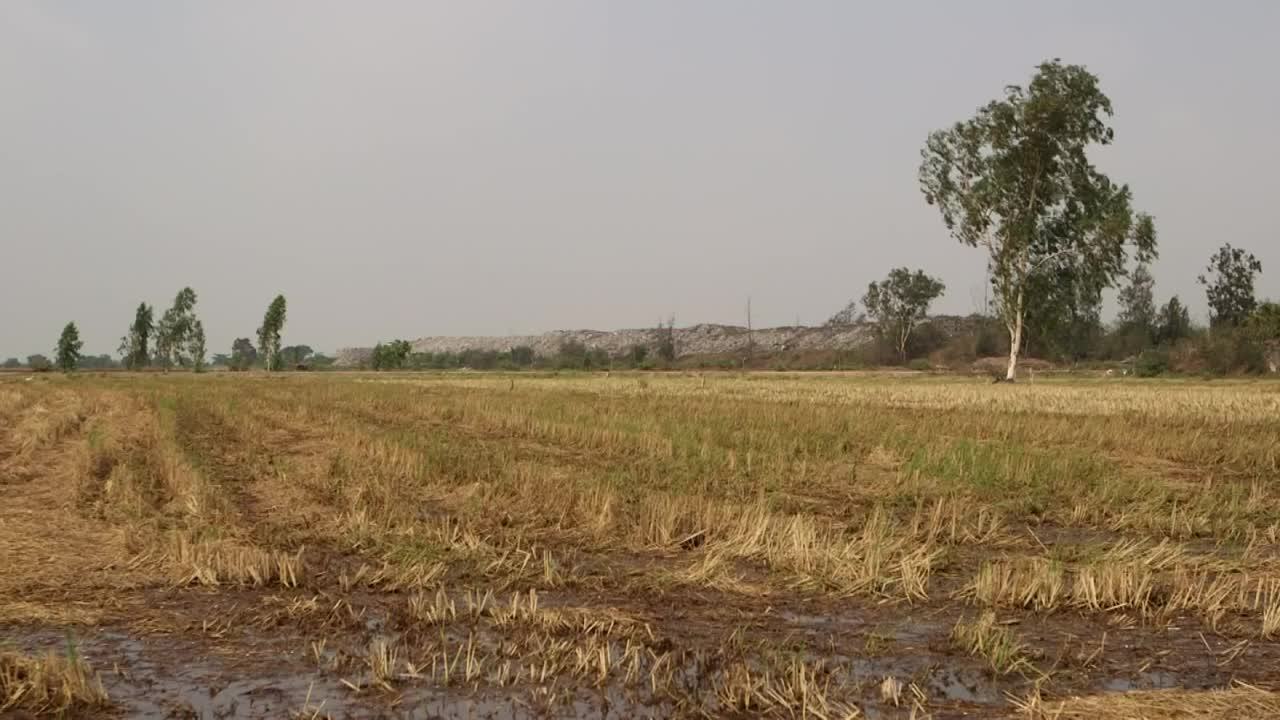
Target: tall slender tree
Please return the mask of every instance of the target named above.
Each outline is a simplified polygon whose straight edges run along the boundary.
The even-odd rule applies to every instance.
[[[1154,279],[1145,264],[1138,264],[1131,274],[1129,284],[1120,290],[1118,297],[1120,306],[1119,321],[1123,326],[1140,329],[1150,335],[1155,324],[1156,310],[1154,299]]]
[[[135,317],[127,335],[121,341],[120,352],[124,365],[131,369],[138,369],[147,365],[150,361],[150,339],[155,329],[153,308],[145,302],[141,302],[135,312]]]
[[[927,202],[938,206],[945,224],[957,241],[986,250],[996,306],[1011,338],[1006,380],[1014,380],[1029,310],[1042,299],[1040,289],[1052,284],[1056,274],[1086,290],[1069,295],[1090,298],[1096,289],[1109,286],[1123,272],[1131,249],[1140,263],[1156,255],[1155,229],[1151,217],[1133,211],[1129,187],[1115,184],[1089,161],[1089,148],[1112,143],[1114,131],[1106,124],[1113,107],[1095,77],[1083,67],[1054,60],[1042,63],[1027,87],[1009,86],[1004,97],[986,104],[973,118],[929,135],[918,177]]]
[[[79,336],[78,329],[74,322],[69,322],[64,327],[58,340],[55,350],[55,361],[58,367],[66,373],[74,370],[81,356],[81,351],[83,344]]]
[[[192,322],[190,335],[187,348],[194,372],[203,372],[206,360],[206,338],[202,323],[198,318]]]
[[[163,366],[168,367],[184,364],[186,357],[185,351],[190,340],[190,336],[195,319],[194,310],[197,300],[196,294],[192,288],[184,287],[175,297],[174,303],[164,314],[156,327],[156,358]]]
[[[267,370],[271,371],[280,369],[280,356],[282,331],[286,320],[286,301],[283,295],[277,295],[270,304],[265,314],[263,322],[258,331],[258,348],[264,358],[264,366]]]

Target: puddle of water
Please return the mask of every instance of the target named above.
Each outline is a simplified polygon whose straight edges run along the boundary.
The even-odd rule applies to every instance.
[[[1180,686],[1180,681],[1171,673],[1156,670],[1143,673],[1130,677],[1115,677],[1107,680],[1101,685],[1104,690],[1115,692],[1125,692],[1141,690],[1167,689]]]

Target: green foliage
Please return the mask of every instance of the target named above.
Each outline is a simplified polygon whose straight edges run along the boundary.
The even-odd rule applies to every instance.
[[[135,317],[127,335],[122,339],[119,352],[126,367],[130,369],[139,369],[149,364],[150,360],[150,339],[155,330],[153,308],[145,302],[141,302],[135,312]]]
[[[411,344],[405,340],[393,340],[386,343],[378,343],[374,348],[371,361],[373,370],[394,370],[404,368],[410,355],[412,348]]]
[[[1156,322],[1155,340],[1157,344],[1173,344],[1192,335],[1192,327],[1188,309],[1180,301],[1176,294],[1158,311]]]
[[[986,250],[996,304],[1015,350],[1020,349],[1029,310],[1039,304],[1042,317],[1066,301],[1090,300],[1123,273],[1131,247],[1140,263],[1156,255],[1155,225],[1149,216],[1133,212],[1129,187],[1116,185],[1089,162],[1089,148],[1112,143],[1113,131],[1106,123],[1113,111],[1095,76],[1082,67],[1054,61],[1042,63],[1028,87],[1010,86],[1003,97],[986,105],[971,119],[930,135],[923,154],[919,180],[927,201],[938,207],[945,225],[957,241]],[[1017,355],[1011,355],[1007,376],[1013,378]],[[1087,318],[1089,312],[1075,312],[1076,318]]]
[[[1156,323],[1157,313],[1154,302],[1154,280],[1146,264],[1140,262],[1130,275],[1130,283],[1119,291],[1118,298],[1120,309],[1118,320],[1122,328],[1126,330],[1128,336],[1142,342],[1139,348],[1151,343],[1156,333]]]
[[[15,357],[11,357],[6,359],[0,367],[8,369],[14,369],[22,367],[22,363]]]
[[[1265,348],[1247,328],[1236,328],[1228,326],[1221,326],[1199,337],[1194,344],[1195,358],[1202,366],[1203,370],[1216,375],[1224,375],[1238,373],[1258,373],[1267,371]]]
[[[224,353],[215,353],[212,357],[210,365],[216,367],[230,367],[232,363],[232,356]]]
[[[846,306],[839,311],[835,313],[826,321],[825,325],[830,326],[843,326],[855,324],[860,319],[857,310],[857,301],[850,301]]]
[[[258,347],[263,356],[264,366],[268,371],[275,371],[281,369],[282,365],[281,354],[281,335],[286,319],[287,305],[283,295],[277,295],[270,303],[261,326],[257,331],[258,341]]]
[[[118,365],[110,355],[106,354],[90,355],[81,356],[78,362],[77,367],[81,369],[98,370],[116,368]]]
[[[245,371],[252,367],[256,362],[258,353],[251,341],[247,338],[238,338],[233,342],[229,365],[233,371]]]
[[[1268,301],[1260,304],[1250,317],[1247,323],[1248,331],[1259,347],[1262,357],[1262,363],[1265,369],[1273,373],[1280,372],[1280,303]]]
[[[628,350],[627,357],[629,364],[634,368],[639,368],[645,366],[649,352],[649,348],[641,344],[635,344]]]
[[[610,369],[612,366],[612,360],[607,352],[603,349],[598,347],[589,349],[584,358],[584,367],[587,369]]]
[[[206,362],[206,338],[202,323],[199,319],[195,319],[191,325],[187,347],[192,367],[195,372],[203,372]]]
[[[57,343],[55,351],[56,364],[63,372],[69,372],[75,369],[78,362],[83,344],[79,336],[78,329],[74,322],[69,322],[63,329]]]
[[[1246,326],[1255,339],[1262,342],[1267,342],[1280,340],[1280,303],[1269,301],[1265,301],[1257,306],[1246,322]]]
[[[26,357],[26,366],[30,369],[37,372],[45,372],[51,370],[53,365],[47,357],[41,354],[33,354]]]
[[[1167,348],[1151,348],[1144,351],[1138,356],[1134,367],[1137,377],[1154,377],[1164,374],[1170,369],[1170,355]]]
[[[1206,287],[1206,294],[1211,313],[1211,325],[1216,326],[1225,325],[1234,327],[1243,323],[1256,307],[1254,292],[1254,276],[1262,271],[1261,264],[1254,255],[1226,243],[1211,257],[1207,275],[1199,275],[1198,282]]]
[[[885,280],[871,283],[862,301],[869,315],[876,324],[881,338],[887,342],[891,342],[902,363],[906,361],[908,340],[914,327],[927,316],[928,307],[946,289],[943,283],[919,270],[912,273],[907,267],[892,269]]]
[[[535,353],[532,347],[525,345],[513,347],[510,351],[510,357],[511,361],[515,366],[522,367],[528,367],[533,365],[536,358]]]
[[[563,369],[582,369],[587,367],[587,349],[584,344],[576,340],[566,340],[560,344],[557,352],[556,365]]]
[[[190,287],[184,287],[175,297],[174,303],[164,314],[155,329],[156,342],[155,360],[164,367],[186,364],[188,358],[184,351],[188,349],[195,320],[194,309],[198,299],[195,293]]]
[[[927,358],[916,358],[907,363],[908,369],[916,371],[930,371],[934,369],[933,365]]]
[[[291,368],[305,367],[309,365],[315,351],[309,346],[304,344],[284,347],[280,351],[280,363],[282,367]]]
[[[658,337],[657,346],[657,354],[662,361],[669,364],[674,362],[677,357],[677,351],[674,333],[674,316],[668,320],[665,326],[661,321],[658,324],[657,333]]]

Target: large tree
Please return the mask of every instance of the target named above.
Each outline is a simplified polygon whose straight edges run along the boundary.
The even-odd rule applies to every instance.
[[[286,318],[286,301],[283,295],[277,295],[270,304],[264,316],[263,322],[257,332],[259,342],[258,347],[263,356],[264,366],[268,371],[280,369],[281,363],[280,351],[281,347],[281,336]]]
[[[1206,293],[1211,312],[1211,325],[1216,325],[1238,326],[1243,323],[1255,309],[1257,303],[1254,294],[1254,276],[1262,270],[1261,262],[1252,254],[1226,243],[1212,256],[1207,270],[1209,275],[1199,275],[1198,282],[1206,287]]]
[[[900,361],[905,362],[907,343],[911,333],[917,324],[927,316],[928,307],[946,289],[943,283],[919,270],[912,272],[906,267],[892,269],[884,280],[870,283],[867,291],[862,300],[868,314],[876,324],[882,340],[890,342],[899,356]]]
[[[1014,380],[1029,309],[1044,300],[1038,293],[1059,275],[1085,290],[1072,295],[1089,296],[1123,274],[1131,249],[1141,263],[1156,255],[1155,225],[1149,216],[1133,211],[1129,187],[1115,184],[1092,165],[1087,154],[1091,147],[1111,144],[1113,132],[1106,122],[1113,112],[1109,98],[1100,90],[1097,78],[1080,65],[1065,65],[1058,60],[1042,63],[1027,87],[1009,86],[1003,98],[988,103],[972,118],[931,134],[922,153],[919,181],[928,203],[938,206],[947,229],[959,242],[986,250],[995,303],[1011,339],[1006,379]]]
[[[75,369],[80,357],[83,344],[79,336],[78,329],[74,322],[69,322],[62,330],[55,349],[55,361],[58,367],[66,373]]]

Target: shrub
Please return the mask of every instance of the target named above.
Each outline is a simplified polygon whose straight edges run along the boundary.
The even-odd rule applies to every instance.
[[[934,369],[933,364],[926,358],[917,358],[908,362],[907,366],[909,370],[920,371],[930,371]]]
[[[1142,352],[1137,358],[1135,365],[1135,374],[1139,377],[1155,377],[1168,372],[1170,365],[1170,354],[1167,348],[1154,348]]]

